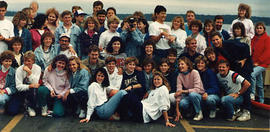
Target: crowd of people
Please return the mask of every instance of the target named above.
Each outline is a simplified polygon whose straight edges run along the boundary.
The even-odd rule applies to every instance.
[[[137,11],[132,15],[125,18],[121,23],[114,7],[110,7],[105,10],[101,1],[94,1],[93,6],[93,14],[88,16],[80,6],[73,6],[72,11],[66,10],[60,14],[55,8],[50,8],[44,13],[37,13],[39,6],[37,2],[32,2],[29,6],[16,13],[13,17],[12,22],[5,18],[8,5],[5,1],[0,1],[0,112],[15,115],[25,109],[32,118],[39,113],[44,116],[52,115],[59,118],[67,114],[78,114],[81,122],[88,122],[94,118],[117,120],[130,120],[147,123],[152,120],[156,120],[163,115],[166,126],[172,127],[176,126],[169,121],[172,116],[176,122],[182,118],[191,117],[197,121],[201,120],[205,117],[216,118],[217,108],[223,113],[224,118],[230,121],[246,121],[251,119],[251,100],[255,100],[255,91],[257,91],[257,100],[264,104],[264,88],[262,74],[270,63],[270,38],[266,32],[266,28],[264,22],[259,22],[254,25],[251,19],[251,7],[244,3],[239,4],[237,17],[232,23],[229,32],[222,28],[224,18],[220,15],[215,16],[214,20],[207,19],[204,23],[197,19],[194,11],[190,10],[186,11],[186,25],[182,16],[173,17],[171,27],[165,23],[167,9],[160,4],[155,7],[151,23],[147,21],[142,12]]]

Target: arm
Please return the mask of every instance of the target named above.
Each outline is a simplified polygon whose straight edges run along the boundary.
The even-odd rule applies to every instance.
[[[165,125],[169,127],[175,127],[175,124],[170,123],[168,116],[168,115],[167,111],[163,111],[163,116],[165,121]]]
[[[201,94],[205,93],[204,92],[204,91],[201,79],[198,71],[196,70],[192,70],[190,74],[193,74],[193,84],[194,84],[192,89],[188,89],[188,93],[195,92]]]
[[[176,101],[176,115],[175,120],[176,122],[180,120],[178,119],[182,119],[183,118],[181,114],[179,109],[179,105],[180,101]]]
[[[79,80],[77,81],[79,82],[75,83],[74,87],[71,87],[70,90],[70,94],[76,93],[80,91],[87,90],[87,88],[89,84],[90,76],[88,72],[89,71],[87,71],[84,69],[83,69],[78,73],[76,74],[80,74],[79,78],[73,78],[73,81],[77,79]]]

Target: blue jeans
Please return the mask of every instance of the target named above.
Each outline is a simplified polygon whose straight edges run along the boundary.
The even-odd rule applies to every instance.
[[[193,92],[192,91],[191,93],[184,95],[181,100],[179,104],[180,109],[187,110],[189,109],[190,105],[191,104],[192,104],[196,113],[200,113],[198,112],[201,111],[201,104],[202,96],[200,94]]]
[[[224,96],[221,98],[221,102],[222,106],[223,107],[225,112],[226,112],[227,116],[228,117],[225,117],[229,119],[233,117],[234,113],[234,106],[240,106],[243,102],[243,98],[244,97],[240,96],[239,97],[235,99],[231,96],[227,95],[228,96]]]
[[[112,116],[119,104],[123,96],[127,94],[128,93],[124,90],[121,90],[115,94],[109,101],[103,104],[102,105],[95,108],[96,114],[97,114],[99,118],[104,119],[108,119]]]
[[[264,103],[264,92],[263,79],[262,74],[265,70],[265,68],[260,66],[257,66],[253,68],[253,72],[251,74],[251,91],[252,89],[251,93],[255,95],[255,90],[257,85],[257,91],[256,89],[259,98],[259,102]]]
[[[205,107],[210,109],[211,110],[216,110],[216,106],[218,105],[220,101],[220,97],[218,95],[212,94],[210,96],[209,94],[206,100],[203,100],[203,104],[207,105]]]
[[[6,103],[9,99],[9,96],[6,94],[0,94],[0,108],[3,108]]]

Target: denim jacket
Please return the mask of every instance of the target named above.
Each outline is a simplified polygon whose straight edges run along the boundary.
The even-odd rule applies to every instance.
[[[36,57],[35,58],[35,63],[41,67],[42,71],[46,70],[44,69],[50,64],[46,64],[46,62],[44,56],[42,45],[40,45],[34,52]],[[50,63],[56,55],[57,55],[54,44],[52,44],[52,45],[49,52],[50,56],[49,58],[50,60]]]
[[[89,84],[90,76],[89,72],[87,70],[83,69],[77,71],[76,70],[75,75],[70,75],[69,80],[71,87],[70,85],[70,89],[73,89],[75,93],[80,92],[78,91],[83,91],[87,92]]]
[[[5,79],[6,83],[5,81],[5,89],[7,90],[8,94],[9,95],[13,94],[17,91],[15,81],[15,69],[12,67],[10,67],[7,75]],[[0,64],[0,70],[2,70],[2,66]]]
[[[22,48],[22,52],[25,53],[27,51],[32,50],[32,39],[31,34],[29,30],[25,28],[23,28],[22,31],[21,37],[23,40],[24,44]],[[15,36],[19,36],[19,31],[17,27],[14,27],[14,34]]]

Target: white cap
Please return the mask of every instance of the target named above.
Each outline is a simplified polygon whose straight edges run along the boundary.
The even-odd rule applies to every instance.
[[[70,35],[66,33],[62,33],[59,38],[60,40],[62,37],[66,37],[70,39]]]
[[[75,16],[82,15],[86,15],[88,14],[84,13],[84,11],[80,9],[78,10],[74,13]]]

